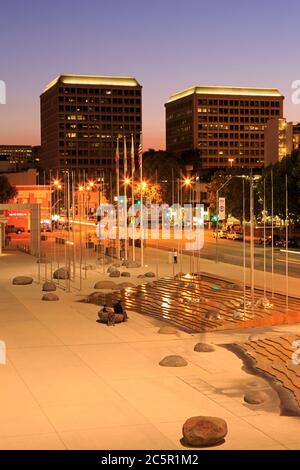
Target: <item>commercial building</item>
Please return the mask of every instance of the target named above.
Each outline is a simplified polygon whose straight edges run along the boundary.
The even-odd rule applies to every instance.
[[[33,167],[37,165],[39,160],[39,152],[40,148],[39,146],[21,145],[0,145],[0,172],[8,172],[21,171],[28,168]]]
[[[278,119],[270,119],[267,124],[266,130],[265,145],[265,166],[276,163],[292,153],[293,147],[293,123],[288,121],[283,118]]]
[[[114,169],[117,136],[126,136],[129,150],[132,133],[137,147],[142,129],[142,88],[135,78],[129,77],[118,77],[79,75],[60,75],[47,86],[40,98],[41,108],[41,164],[44,168],[61,170],[68,169],[80,171],[85,170],[88,174],[92,174],[100,169],[102,171]],[[122,160],[122,141],[120,147],[120,157]]]
[[[172,95],[165,105],[166,111],[166,150],[178,155],[191,150],[198,150],[202,168],[224,168],[234,166],[255,168],[263,166],[265,151],[265,132],[268,119],[283,117],[283,102],[284,98],[277,89],[266,88],[225,87],[215,86],[196,86]]]

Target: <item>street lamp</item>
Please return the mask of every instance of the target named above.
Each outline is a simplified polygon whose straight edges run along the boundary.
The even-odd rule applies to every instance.
[[[230,167],[232,168],[234,160],[234,158],[228,158],[228,162],[230,163]]]

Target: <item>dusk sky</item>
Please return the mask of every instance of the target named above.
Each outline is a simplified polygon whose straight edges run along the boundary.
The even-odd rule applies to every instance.
[[[101,0],[54,0],[50,1],[30,0],[12,0],[0,3],[0,79],[7,83],[7,105],[0,105],[0,144],[40,144],[39,96],[48,82],[61,73],[112,75],[133,75],[143,86],[143,115],[144,147],[165,148],[164,103],[172,93],[194,85],[224,85],[276,87],[285,95],[285,115],[289,120],[300,121],[300,105],[293,105],[291,101],[291,82],[300,78],[299,48],[300,40],[299,20],[300,16],[300,2],[295,0],[278,3],[270,0],[255,0],[249,1],[233,0],[208,2],[200,0],[161,0],[141,1],[133,0],[105,2]]]

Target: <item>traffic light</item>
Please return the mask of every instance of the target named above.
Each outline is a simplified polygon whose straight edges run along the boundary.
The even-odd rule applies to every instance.
[[[211,221],[216,222],[218,221],[218,215],[214,215],[211,217]]]
[[[141,205],[141,200],[140,199],[136,199],[135,201],[134,199],[134,204]]]

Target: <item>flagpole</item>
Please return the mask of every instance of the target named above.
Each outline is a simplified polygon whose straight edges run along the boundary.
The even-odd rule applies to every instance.
[[[124,232],[125,252],[125,259],[126,261],[128,257],[127,230],[127,218],[128,220],[127,213],[127,152],[126,137],[124,134]]]
[[[142,144],[142,133],[140,133],[139,154],[139,159],[140,177],[140,181],[141,189],[140,187],[141,200],[140,221],[140,230],[141,250],[141,265],[143,268],[144,262],[144,248],[143,244],[144,240],[143,225],[143,160],[142,153],[143,149]]]
[[[120,193],[119,183],[120,185],[119,170],[119,135],[117,138],[116,157],[116,165],[117,185],[117,231],[116,235],[117,239],[116,242],[117,254],[117,258],[120,259],[120,246],[119,227],[119,221],[120,223],[119,215],[120,205],[119,201]]]
[[[131,134],[132,141],[131,144],[131,184],[132,204],[132,209],[134,212],[134,184],[135,164],[135,158],[134,141],[133,134]],[[132,226],[132,258],[134,262],[135,260],[135,228],[136,227]],[[132,217],[132,222],[135,221],[134,214]]]

